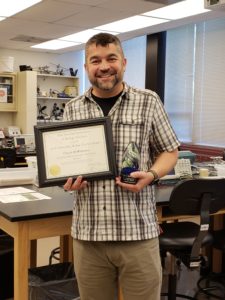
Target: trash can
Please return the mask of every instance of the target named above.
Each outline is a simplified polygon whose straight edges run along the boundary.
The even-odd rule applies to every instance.
[[[2,275],[0,282],[0,300],[4,300],[13,297],[13,293],[14,293],[13,289],[14,281],[14,270],[13,266],[14,262],[14,244],[13,238],[8,235],[4,232],[0,230],[0,261],[1,273],[5,275],[4,276]]]
[[[29,300],[76,300],[80,299],[79,296],[78,288],[73,265],[72,263],[67,262],[65,263],[60,263],[39,267],[34,268],[30,268],[28,273],[29,279]]]

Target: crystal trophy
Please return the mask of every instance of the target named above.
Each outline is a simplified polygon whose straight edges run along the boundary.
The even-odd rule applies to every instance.
[[[137,180],[136,178],[131,178],[133,177],[129,176],[131,172],[137,171],[139,170],[140,154],[137,144],[134,142],[130,142],[127,147],[124,153],[122,161],[122,167],[120,177],[121,175],[121,181],[125,183],[134,184],[136,184]]]

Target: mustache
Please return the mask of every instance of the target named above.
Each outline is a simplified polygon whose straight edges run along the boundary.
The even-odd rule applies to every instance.
[[[97,77],[101,77],[103,75],[110,75],[110,76],[118,74],[117,73],[117,72],[113,70],[109,71],[108,70],[106,71],[99,71],[96,75]]]

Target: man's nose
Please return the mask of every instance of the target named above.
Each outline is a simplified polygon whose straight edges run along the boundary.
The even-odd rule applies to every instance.
[[[102,61],[100,65],[101,70],[105,70],[109,68],[109,65],[107,61]]]

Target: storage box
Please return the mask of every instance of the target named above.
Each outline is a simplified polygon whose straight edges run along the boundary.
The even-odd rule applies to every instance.
[[[66,86],[64,91],[65,93],[66,94],[70,97],[76,97],[77,95],[77,88],[74,86]]]
[[[0,72],[13,72],[14,64],[14,57],[6,56],[0,56]]]

